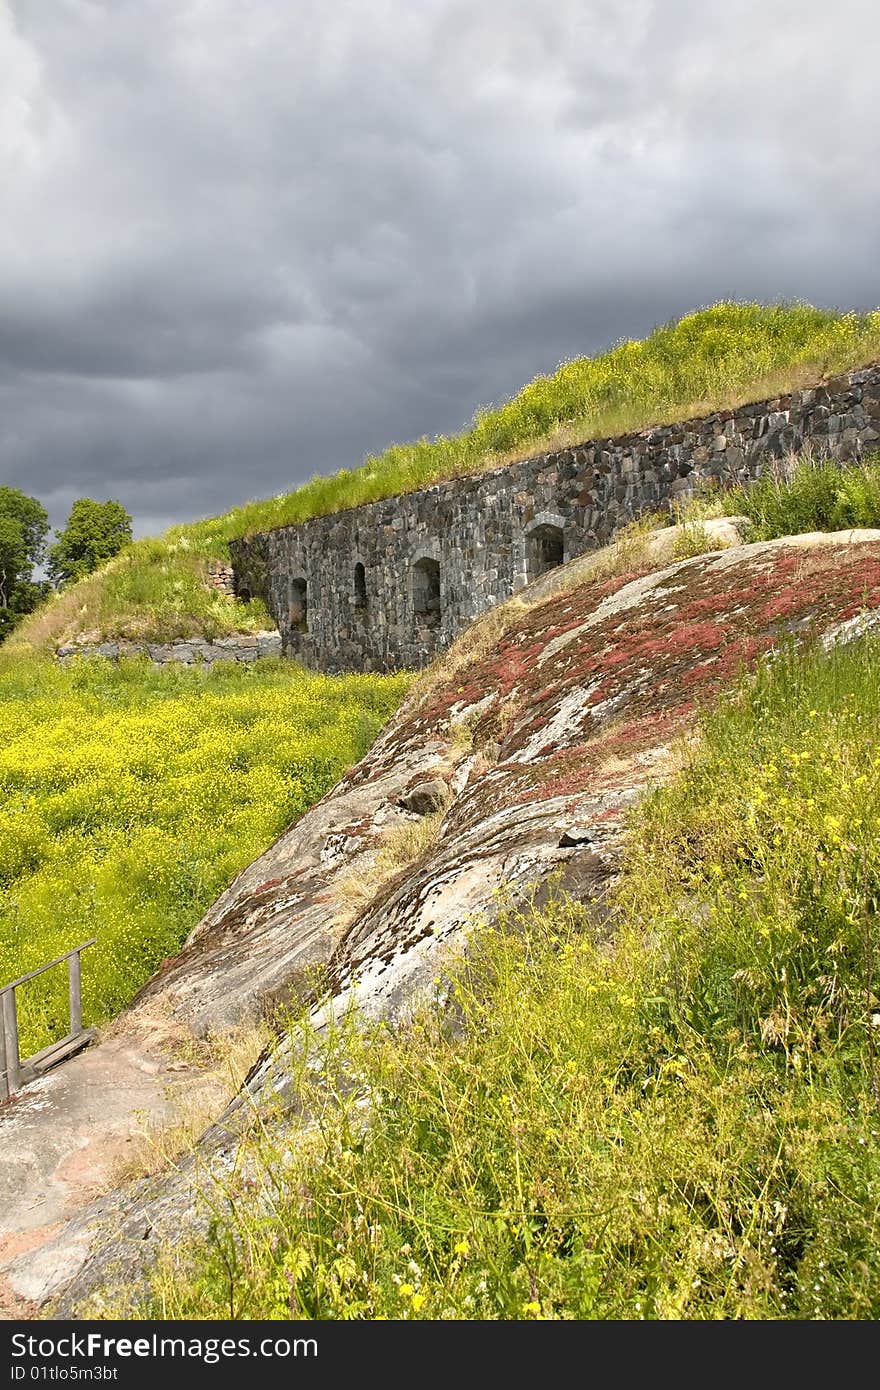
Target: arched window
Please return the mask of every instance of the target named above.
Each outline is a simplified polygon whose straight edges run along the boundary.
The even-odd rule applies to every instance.
[[[354,606],[357,608],[364,608],[367,604],[367,596],[365,566],[360,562],[356,562],[354,569]]]
[[[245,585],[237,590],[237,596],[240,601],[247,602],[251,600],[251,592]]]
[[[441,610],[440,567],[438,560],[423,557],[414,564],[412,572],[412,594],[414,615],[424,623],[431,624],[439,623]]]
[[[562,564],[564,560],[564,541],[562,528],[549,523],[542,523],[532,528],[526,535],[526,571],[529,582],[545,572]]]
[[[295,578],[290,582],[289,625],[291,629],[303,632],[308,630],[307,622],[308,610],[307,582],[305,578]]]

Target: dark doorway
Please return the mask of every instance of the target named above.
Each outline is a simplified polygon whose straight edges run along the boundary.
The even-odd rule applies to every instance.
[[[415,563],[412,574],[412,592],[414,613],[423,623],[434,624],[439,623],[441,611],[440,566],[438,561],[430,558],[422,558]]]
[[[529,581],[562,564],[564,560],[564,541],[562,528],[548,523],[538,525],[528,532],[526,538],[526,565],[527,577]]]
[[[289,622],[291,630],[307,632],[308,597],[307,592],[307,582],[305,578],[296,578],[291,581],[290,589]]]
[[[364,608],[367,604],[367,596],[365,567],[363,563],[357,562],[354,568],[354,604],[355,608]]]

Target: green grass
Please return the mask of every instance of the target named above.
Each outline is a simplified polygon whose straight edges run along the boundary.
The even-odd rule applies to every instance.
[[[453,988],[455,1009],[427,1008],[411,1027],[396,1034],[347,1021],[328,1039],[294,1031],[298,1095],[309,1117],[296,1140],[267,1126],[248,1140],[248,1160],[206,1193],[216,1214],[209,1239],[192,1250],[166,1250],[142,1317],[871,1319],[880,1315],[880,1132],[878,900],[880,896],[880,645],[865,638],[848,649],[781,656],[705,719],[699,748],[674,783],[650,796],[632,822],[612,950],[575,903],[507,915],[500,929],[485,931]]]
[[[230,881],[362,756],[408,687],[408,676],[316,676],[286,663],[262,661],[251,668],[223,662],[209,671],[153,667],[145,660],[113,664],[97,658],[62,667],[9,652],[0,657],[0,983],[27,972],[93,935],[99,942],[83,958],[85,1022],[99,1024],[117,1013],[165,957],[177,952],[190,929]],[[55,970],[19,991],[21,1046],[28,1054],[66,1032],[66,983],[63,970]]]
[[[721,501],[726,515],[746,515],[751,523],[749,540],[763,540],[809,532],[880,527],[880,463],[875,459],[858,466],[843,467],[832,461],[819,462],[808,459],[797,462],[793,471],[781,470],[766,473],[748,488],[737,487],[723,494]]]
[[[50,653],[63,641],[80,634],[95,642],[108,638],[160,642],[179,637],[201,636],[209,638],[273,629],[274,624],[263,602],[257,598],[245,603],[212,588],[207,581],[207,555],[182,533],[173,538],[147,538],[134,543],[98,572],[57,593],[17,628],[5,645],[10,651]]]
[[[563,363],[553,374],[538,377],[500,407],[478,410],[470,427],[459,434],[394,445],[352,469],[314,478],[294,491],[238,507],[221,516],[171,529],[163,539],[137,543],[124,559],[70,592],[21,626],[14,641],[44,649],[76,632],[96,631],[102,636],[136,635],[160,638],[193,634],[205,627],[216,633],[244,630],[267,621],[264,608],[221,601],[200,586],[199,573],[207,558],[225,558],[232,539],[418,489],[435,482],[578,441],[684,418],[808,385],[824,374],[837,373],[880,357],[880,311],[864,315],[820,310],[804,304],[721,303],[659,328],[643,340],[623,342],[603,353]]]

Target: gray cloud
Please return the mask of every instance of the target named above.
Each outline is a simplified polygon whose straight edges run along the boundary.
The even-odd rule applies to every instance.
[[[119,496],[145,532],[293,486],[313,473],[350,465],[392,441],[463,426],[478,405],[500,400],[536,373],[719,297],[797,297],[863,309],[880,303],[874,78],[880,14],[858,0],[766,4],[766,0],[500,0],[372,1],[174,0],[0,0],[0,480],[41,495],[59,523],[75,495]]]

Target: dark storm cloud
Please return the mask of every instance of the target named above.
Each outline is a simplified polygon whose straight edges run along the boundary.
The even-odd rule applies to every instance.
[[[880,17],[860,0],[768,4],[766,0],[485,0],[479,7],[463,1],[251,0],[0,0],[0,479],[44,497],[58,522],[76,495],[120,496],[145,531],[290,487],[316,471],[351,465],[391,441],[463,426],[477,406],[502,398],[539,371],[719,297],[804,297],[822,303],[871,308],[880,301],[874,76]]]

